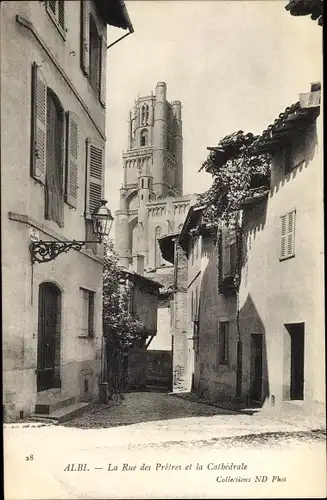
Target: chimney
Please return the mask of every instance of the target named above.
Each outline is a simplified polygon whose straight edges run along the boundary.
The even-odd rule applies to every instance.
[[[137,255],[133,257],[133,270],[138,274],[143,276],[144,274],[144,256],[139,254],[137,254]]]

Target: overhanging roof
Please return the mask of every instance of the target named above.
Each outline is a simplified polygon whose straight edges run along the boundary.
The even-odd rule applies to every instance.
[[[96,5],[100,15],[105,22],[109,25],[120,28],[125,29],[129,29],[132,33],[134,30],[130,19],[128,13],[126,6],[123,0],[95,0]]]
[[[255,141],[251,147],[255,153],[273,152],[281,146],[281,144],[285,142],[292,137],[293,134],[304,128],[315,120],[319,114],[320,110],[320,90],[316,90],[308,93],[300,94],[300,98],[299,101],[288,107],[276,118],[273,124],[269,125]],[[319,84],[312,84],[319,88]]]
[[[188,253],[188,247],[190,235],[189,234],[190,229],[195,228],[200,221],[201,216],[202,212],[205,207],[204,205],[198,206],[194,205],[189,208],[189,210],[183,226],[180,233],[179,239],[179,243],[182,248],[184,252]]]
[[[163,259],[171,263],[172,264],[174,264],[175,248],[175,240],[178,239],[179,233],[171,233],[169,234],[164,236],[158,239],[158,241],[160,249]]]
[[[134,283],[137,282],[142,283],[148,287],[152,287],[158,290],[160,289],[158,288],[162,288],[162,285],[156,281],[149,278],[134,271],[126,270],[125,269],[121,271],[121,275],[128,279]]]

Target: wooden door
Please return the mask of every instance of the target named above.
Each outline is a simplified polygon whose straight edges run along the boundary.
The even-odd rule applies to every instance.
[[[60,387],[60,321],[61,293],[59,289],[54,285],[50,283],[42,283],[39,289],[39,309],[38,332],[37,374],[37,392]]]

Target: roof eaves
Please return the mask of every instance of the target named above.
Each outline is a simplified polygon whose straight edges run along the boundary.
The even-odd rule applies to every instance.
[[[135,32],[131,22],[124,0],[95,0],[99,13],[102,18],[107,24],[118,28],[127,29],[132,33]]]
[[[319,114],[320,108],[320,102],[321,90],[307,93],[303,93],[299,95],[299,101],[289,106],[281,113],[279,115],[272,124],[268,126],[256,140],[251,147],[255,151],[262,152],[270,151],[279,145],[281,141],[290,136],[290,134],[300,126],[305,125]]]

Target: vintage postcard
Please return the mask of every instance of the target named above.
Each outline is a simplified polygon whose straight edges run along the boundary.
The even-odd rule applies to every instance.
[[[115,499],[326,498],[326,482],[323,148],[322,44],[323,0],[85,0],[29,1],[1,1],[1,145],[4,463],[6,500]]]

